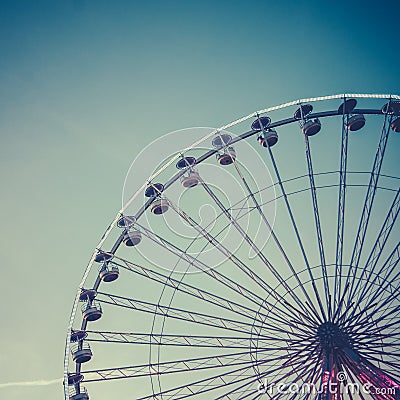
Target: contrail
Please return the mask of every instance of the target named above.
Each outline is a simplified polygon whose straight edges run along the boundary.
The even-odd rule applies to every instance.
[[[56,379],[50,380],[46,380],[26,381],[14,382],[0,383],[0,389],[10,387],[15,387],[36,386],[44,386],[51,385],[57,383],[62,383],[62,378],[58,378]]]

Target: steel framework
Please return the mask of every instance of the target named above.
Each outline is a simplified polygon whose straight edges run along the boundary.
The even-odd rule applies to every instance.
[[[400,395],[400,297],[399,241],[400,181],[398,162],[393,158],[399,151],[397,120],[400,116],[400,96],[385,95],[344,94],[300,100],[260,110],[209,133],[164,162],[125,204],[105,232],[85,271],[72,308],[65,348],[64,395],[69,400],[102,399],[114,395],[139,399],[279,399],[314,398],[330,400],[349,399],[397,400]],[[251,171],[251,159],[241,159],[241,149],[258,135],[262,147],[254,147],[254,153],[263,158],[265,171]],[[196,214],[205,201],[214,208],[214,218],[206,224]],[[170,219],[181,222],[189,234],[185,237],[166,225],[166,210]],[[194,195],[188,207],[176,194],[183,191]],[[227,202],[224,185],[237,185]],[[179,183],[186,175],[192,179],[185,190]],[[209,177],[204,168],[214,162],[215,172]],[[140,250],[142,245],[157,261],[157,265]],[[235,180],[218,175],[225,168]],[[369,153],[373,160],[370,169],[365,168]],[[77,312],[80,301],[84,304],[82,318]],[[364,106],[356,109],[357,100]],[[219,165],[210,158],[216,155]],[[227,131],[238,129],[238,135]]]

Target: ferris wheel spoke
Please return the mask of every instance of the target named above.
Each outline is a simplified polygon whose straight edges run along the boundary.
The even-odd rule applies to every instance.
[[[205,382],[199,385],[195,385],[195,390],[193,393],[185,394],[182,396],[177,397],[177,399],[183,399],[194,396],[201,395],[215,391],[220,392],[222,388],[228,388],[232,385],[236,385],[238,382],[247,381],[255,376],[251,373],[249,374],[250,369],[244,369],[234,374],[231,374],[227,377],[231,379],[229,382],[226,378],[226,376],[220,376],[215,380],[213,379],[208,382]],[[230,398],[231,394],[239,392],[237,388],[235,389],[224,393],[221,398]],[[217,396],[217,393],[214,393],[213,396]],[[215,398],[220,399],[221,395]],[[243,387],[247,387],[247,382]],[[175,395],[171,398],[175,399]]]
[[[277,299],[275,291],[272,290],[273,288],[261,278],[252,270],[248,268],[246,264],[242,261],[225,246],[220,243],[217,239],[190,217],[190,215],[184,212],[171,201],[173,200],[167,199],[171,207],[177,214],[181,218],[185,221],[191,226],[204,238],[214,247],[230,261],[232,261],[235,266],[247,276],[254,282],[258,284],[260,288],[265,292],[267,288],[271,291],[268,293]],[[209,269],[209,266],[206,267]]]
[[[367,339],[363,341],[361,345],[359,345],[360,352],[373,351],[387,351],[386,349],[392,350],[400,347],[400,343],[388,340],[390,339],[394,341],[397,335],[392,336],[388,335],[384,337],[377,335],[370,335],[373,337],[369,340]],[[400,358],[399,354],[396,356]]]
[[[365,303],[363,309],[366,310],[370,308],[377,299],[390,289],[393,283],[399,275],[400,271],[390,280],[387,278],[394,272],[396,272],[396,268],[400,260],[400,243],[398,243],[382,265],[382,266],[371,281],[366,282],[358,297],[356,306],[353,310],[348,319],[355,317],[355,313],[360,309],[363,302]],[[378,285],[378,290],[371,290],[376,284],[378,280],[386,283]],[[360,317],[361,313],[357,313],[357,317]],[[356,317],[354,321],[359,321]],[[382,275],[383,272],[385,276]]]
[[[380,176],[380,174],[390,130],[391,117],[388,122],[388,114],[385,114],[384,120],[379,141],[378,148],[377,148],[367,191],[362,212],[351,257],[350,266],[346,279],[346,283],[351,280],[351,292],[353,289],[354,281],[357,275],[358,266],[363,248],[364,243],[373,204]]]
[[[170,276],[161,273],[132,263],[127,260],[121,259],[120,263],[113,262],[113,264],[139,275],[147,277],[175,290],[179,290],[179,292],[195,298],[203,302],[205,302],[229,312],[249,320],[254,321],[255,316],[254,309],[243,305],[200,288],[188,284],[180,280],[175,279]],[[268,317],[278,323],[286,323],[287,320],[284,315],[279,318],[277,312],[273,312],[268,315]],[[266,314],[258,312],[259,317],[267,318]],[[273,308],[272,303],[268,307]]]
[[[348,114],[345,113],[345,107],[343,107],[342,121],[341,138],[340,171],[339,169],[339,188],[338,211],[336,243],[335,271],[334,294],[334,305],[335,309],[340,306],[335,303],[341,300],[341,282],[343,266],[343,250],[345,227],[345,207],[346,193],[347,171],[348,140],[348,134],[349,130],[348,125]]]
[[[345,301],[345,296],[349,288],[349,284],[348,284],[343,288],[343,292],[341,298],[340,298],[336,308],[335,312],[332,317],[332,320],[335,321],[340,322],[344,320],[344,319],[348,317],[348,313],[350,313],[354,307],[354,303],[349,304],[341,313],[342,307],[342,305]]]
[[[391,326],[392,322],[396,320],[400,313],[400,306],[398,305],[397,306],[392,303],[396,301],[396,304],[400,303],[393,298],[389,300],[382,301],[383,305],[381,306],[377,304],[373,306],[371,313],[370,311],[371,317],[368,322],[372,325],[373,321],[381,323],[381,328],[384,329]],[[364,319],[367,320],[367,318]]]
[[[377,369],[372,362],[376,362],[378,365],[381,364],[385,364],[386,366],[391,368],[390,370],[390,374],[397,377],[399,376],[399,372],[400,364],[399,362],[394,362],[386,359],[382,357],[384,355],[379,353],[379,357],[376,356],[370,353],[367,356],[368,361],[370,365],[373,365],[375,369]],[[387,372],[379,368],[380,371],[387,373]]]
[[[280,362],[274,364],[274,368],[269,368],[268,371],[273,372],[284,371],[286,367],[289,370],[283,376],[285,377],[289,376],[296,371],[296,369],[299,365],[299,364],[303,365],[309,362],[313,365],[319,362],[318,349],[318,344],[315,339],[307,342],[303,348],[291,353],[289,358],[288,355],[289,355],[286,348],[287,353],[273,359],[268,358],[268,364],[275,360]],[[275,381],[269,382],[272,384],[277,384],[281,379],[282,381],[282,375],[279,375]]]
[[[114,259],[120,260],[120,263],[112,262],[115,264],[131,272],[137,273],[144,276],[159,282],[167,286],[172,287],[204,301],[217,305],[232,312],[236,312],[244,317],[249,318],[254,313],[254,309],[245,306],[209,292],[177,280],[172,277],[142,266],[133,263],[125,259],[114,257]],[[265,300],[259,297],[255,298],[255,294],[249,290],[225,276],[217,270],[211,269],[203,263],[186,253],[183,257],[192,265],[197,263],[204,273],[216,280],[227,288],[234,291],[242,297],[246,299],[268,311],[269,318],[277,322],[286,323],[288,318],[293,319],[293,311],[299,312],[293,306],[289,307],[291,312],[287,311],[282,307],[278,308],[276,303],[272,303],[266,299]],[[268,317],[263,312],[259,311],[258,314],[263,317]],[[307,315],[307,320],[312,321]],[[273,287],[268,289],[273,291]]]
[[[247,381],[238,388],[235,387],[228,392],[223,395],[216,398],[216,400],[223,399],[227,395],[234,394],[237,390],[247,386],[258,381],[259,381],[267,375],[267,373],[264,373],[259,376],[255,376],[249,377],[250,381],[251,382],[247,382]],[[296,364],[297,368],[296,367],[297,374],[296,379],[291,383],[296,383],[301,375],[305,373],[306,375],[316,364],[312,361],[307,365]],[[285,375],[279,376],[276,380],[272,382],[268,382],[268,384],[275,385],[281,382],[285,382],[284,379],[289,378],[292,374],[292,372],[287,372]],[[274,399],[278,400],[279,398],[283,396],[283,393],[277,393],[271,396],[266,389],[266,394],[268,393],[270,399]],[[247,398],[254,393],[250,393],[246,396],[240,398]],[[257,389],[253,389],[253,391],[258,391],[258,387]],[[256,398],[260,395],[259,392],[255,398]]]
[[[144,364],[131,366],[92,370],[84,371],[85,382],[91,382],[131,378],[139,378],[149,376],[157,376],[178,373],[189,373],[192,375],[194,371],[198,371],[218,368],[223,369],[229,367],[238,367],[237,372],[255,365],[266,363],[264,359],[255,363],[249,359],[248,349],[246,351],[212,355],[205,357],[190,358],[165,362],[160,362],[156,364]],[[282,360],[282,355],[271,358],[273,359],[268,358],[268,362],[275,359]],[[274,352],[288,348],[282,347],[280,348],[273,348]],[[271,350],[266,348],[259,351],[263,353]],[[206,379],[213,379],[211,377]]]
[[[364,347],[368,348],[368,346],[375,346],[383,348],[390,347],[397,348],[395,347],[400,347],[399,341],[398,337],[400,336],[400,332],[393,331],[392,333],[387,333],[383,334],[381,333],[377,333],[372,336],[370,339],[371,335],[369,333],[365,333],[358,336],[364,336],[368,339],[364,339],[362,343],[362,348]],[[391,342],[387,340],[391,340],[389,339],[396,340],[396,342]]]
[[[361,343],[360,348],[368,347],[368,345],[373,346],[380,348],[393,347],[399,346],[395,343],[387,341],[388,339],[397,340],[398,334],[394,332],[385,334],[381,334],[380,330],[376,330],[369,333],[368,331],[364,332],[358,332],[353,336],[359,341],[357,342]],[[396,324],[392,324],[385,329],[385,332],[390,332],[389,328],[395,329]]]
[[[357,326],[362,326],[357,328],[355,324],[352,327],[356,333],[361,331],[362,332],[370,332],[370,334],[384,330],[390,328],[398,323],[398,315],[400,310],[400,306],[396,306],[391,309],[386,309],[385,313],[377,318],[370,317],[370,315],[368,315],[362,320],[357,323]],[[381,323],[381,326],[376,324]]]
[[[390,307],[390,303],[396,299],[392,298],[384,301],[384,304],[374,303],[371,304],[362,309],[356,317],[356,319],[352,319],[347,321],[347,326],[353,328],[356,332],[365,330],[366,326],[370,329],[372,329],[371,326],[398,311],[399,306],[394,307]],[[385,325],[379,328],[385,328],[391,325]],[[379,312],[387,313],[382,316]]]
[[[253,382],[259,379],[252,374],[248,377],[237,379],[240,375],[247,371],[247,368],[241,368],[234,371],[230,371],[226,373],[222,373],[218,375],[213,375],[212,377],[193,382],[177,388],[171,389],[155,394],[155,396],[162,395],[163,398],[167,393],[172,399],[185,398],[194,395],[200,394],[221,388],[221,382],[211,387],[210,382],[221,380],[224,388],[242,381],[250,380]],[[285,355],[278,355],[275,359],[284,361],[283,363],[270,369],[269,372],[273,373],[280,370],[284,366],[290,365],[294,366],[303,364],[304,360],[303,358],[298,358],[301,351],[296,353],[296,356],[288,360]],[[271,362],[271,358],[269,356],[267,360],[261,360],[252,364],[252,367],[258,366],[266,363],[267,362]],[[190,393],[184,393],[183,397],[175,397],[178,395],[182,395],[182,390],[190,388]],[[231,378],[231,381],[227,381],[227,378]],[[197,391],[193,390],[198,387]],[[226,396],[227,392],[223,395]],[[144,398],[150,398],[149,396]]]
[[[149,345],[149,343],[162,346],[167,346],[188,347],[193,348],[197,347],[202,348],[249,349],[249,344],[252,339],[251,335],[235,336],[224,336],[182,335],[161,334],[149,333],[98,331],[88,330],[86,332],[88,335],[86,340],[90,342],[117,343],[121,343],[141,345]],[[294,347],[304,344],[304,340],[296,340],[285,338],[281,338],[275,335],[271,336],[264,335],[258,338],[258,342],[263,343],[263,349],[273,342],[289,344]]]
[[[399,353],[397,352],[382,350],[383,349],[379,350],[368,349],[368,350],[359,351],[359,353],[369,359],[373,356],[378,356],[381,361],[379,362],[384,363],[388,360],[389,357],[399,360]],[[397,363],[398,367],[400,365],[400,361],[398,361]],[[385,357],[384,359],[381,357]]]
[[[248,394],[239,397],[238,400],[242,400],[250,398],[248,397],[252,395],[254,396],[249,400],[253,400],[261,398],[261,394],[257,393],[258,394],[254,395],[254,390],[252,389]],[[249,389],[243,391],[244,393],[249,392]],[[234,393],[238,393],[241,394],[242,392],[237,391]],[[228,396],[227,398],[229,398]]]
[[[319,376],[319,372],[318,369],[321,368],[321,363],[311,361],[309,365],[306,365],[303,369],[299,369],[298,373],[295,380],[291,380],[293,381],[289,384],[289,388],[291,384],[297,384],[297,382],[306,383],[311,381],[314,385],[315,385],[318,380]],[[278,396],[273,398],[279,399],[284,396],[284,392]],[[300,392],[299,390],[299,393],[295,393],[294,396],[296,396],[301,393]],[[299,384],[299,388],[301,387]],[[294,398],[296,397],[291,397]]]
[[[211,355],[206,357],[189,358],[151,364],[145,364],[130,366],[102,369],[84,371],[85,382],[90,382],[121,379],[132,378],[136,378],[165,375],[178,373],[182,375],[186,373],[192,375],[196,371],[200,371],[214,369],[223,369],[235,367],[239,371],[245,368],[252,367],[252,360],[250,360],[248,351],[241,352]]]
[[[359,302],[365,298],[373,292],[373,298],[377,298],[377,291],[372,292],[371,289],[375,284],[379,283],[381,288],[381,292],[388,289],[397,279],[399,277],[399,273],[396,268],[400,260],[400,244],[399,242],[392,251],[379,270],[375,275],[373,279],[367,281],[367,283],[361,292],[359,298]],[[385,286],[382,286],[382,283],[385,283]],[[391,274],[396,273],[393,275]],[[392,277],[392,279],[389,278]]]
[[[321,367],[321,363],[314,363],[314,365],[309,374],[304,380],[305,385],[306,384],[308,383],[310,387],[315,387],[319,378],[319,370]],[[311,395],[311,390],[307,390],[309,391],[305,394],[304,400],[308,399]],[[323,356],[322,355],[322,352],[320,351],[319,357]]]
[[[332,314],[331,300],[331,296],[326,266],[325,253],[322,234],[319,210],[317,196],[312,160],[311,155],[311,151],[308,136],[304,133],[305,143],[305,148],[307,163],[311,193],[313,208],[314,215],[315,225],[317,236],[318,246],[322,271],[326,304],[327,314],[328,312],[328,318],[330,318]]]
[[[399,188],[393,201],[388,211],[387,215],[374,244],[371,251],[366,263],[362,270],[359,278],[356,285],[354,286],[354,290],[349,292],[349,298],[353,298],[358,291],[361,282],[365,274],[367,274],[366,277],[367,282],[371,281],[373,275],[378,264],[379,259],[395,224],[400,210],[400,188]]]
[[[300,376],[304,376],[305,373],[304,382],[306,382],[314,373],[319,368],[321,368],[321,357],[322,353],[319,351],[318,353],[318,346],[315,346],[314,349],[310,349],[314,352],[310,354],[304,360],[303,358],[302,364],[303,370],[301,370],[301,367],[292,368],[285,377],[289,377],[295,374],[297,378],[291,382],[293,383],[299,381]],[[278,381],[275,381],[274,384],[278,384]],[[281,380],[283,378],[278,378]],[[300,369],[300,374],[299,372]]]
[[[164,397],[167,393],[170,399],[181,399],[201,394],[208,393],[212,391],[220,389],[222,384],[223,388],[229,388],[231,386],[241,382],[246,382],[245,385],[255,382],[261,377],[254,377],[254,373],[244,377],[240,377],[243,373],[248,372],[249,368],[243,368],[225,373],[218,374],[211,377],[176,388],[154,394],[155,397],[160,396]],[[294,358],[289,361],[286,359],[283,364],[289,364],[293,366],[303,364],[303,359],[295,360]],[[270,373],[277,372],[282,366],[277,367],[269,370]],[[224,397],[234,392],[237,388],[236,387],[229,392],[225,392],[223,396]],[[268,361],[263,360],[257,362],[256,365],[262,365]],[[143,400],[151,397],[145,397],[137,400]],[[211,383],[216,381],[219,383],[213,384]],[[282,359],[282,355],[278,358]],[[230,381],[227,381],[229,377]],[[217,397],[218,400],[221,397]],[[183,393],[182,391],[186,389]]]
[[[293,384],[299,382],[303,383],[307,382],[311,379],[312,380],[314,375],[318,373],[318,368],[320,368],[321,364],[319,360],[321,354],[320,352],[318,356],[315,354],[304,359],[303,359],[299,365],[295,364],[289,371],[282,375],[278,375],[275,379],[270,381],[268,379],[267,385],[273,388],[279,385],[279,384],[283,384],[290,387],[290,384]],[[266,393],[267,393],[271,399],[278,399],[285,395],[284,390],[282,393],[276,392],[278,393],[271,395],[266,389]],[[285,381],[287,378],[291,378],[292,382],[289,384]],[[267,376],[268,372],[263,375]],[[295,375],[295,379],[293,379],[293,375]]]
[[[356,332],[363,328],[364,327],[360,324],[365,321],[366,315],[369,320],[369,311],[374,307],[376,303],[368,303],[367,305],[363,305],[358,307],[357,312],[350,316],[347,315],[340,320],[343,325],[349,327],[347,328],[357,329],[357,331],[353,331],[353,333],[358,333]]]
[[[393,335],[386,338],[385,342],[381,339],[380,341],[376,340],[369,343],[366,341],[367,344],[366,347],[368,350],[368,343],[371,347],[372,348],[383,349],[384,352],[387,349],[398,352],[396,354],[397,359],[399,359],[399,355],[400,345],[398,341],[398,335]]]
[[[230,212],[226,209],[222,203],[207,184],[207,183],[201,180],[201,185],[206,191],[235,228],[242,236],[245,241],[250,247],[257,255],[258,257],[273,275],[282,286],[286,289],[288,293],[300,308],[303,309],[303,312],[308,313],[308,309],[304,305],[302,301],[297,297],[293,291],[291,291],[284,278],[280,275],[279,271],[275,268],[258,247],[250,237],[246,233]],[[262,283],[264,283],[262,279]]]
[[[256,270],[250,268],[242,261],[232,253],[208,232],[194,221],[190,216],[178,207],[170,200],[168,201],[172,209],[183,219],[187,222],[199,232],[214,246],[223,254],[230,259],[234,260],[234,264],[247,276],[269,295],[278,299],[279,301],[279,296],[274,288],[269,284],[259,275],[254,271]],[[282,286],[287,288],[287,294],[291,296],[302,309],[307,313],[307,310],[304,305],[290,289],[287,285],[285,281],[280,278]],[[238,227],[247,242],[256,248],[255,244],[252,242],[251,238],[249,238],[238,224],[234,224],[235,227]],[[263,261],[264,265],[270,266],[270,271],[277,271],[269,263],[260,251],[258,255]],[[288,302],[284,300],[283,304],[290,307],[292,305]],[[204,183],[202,183],[204,187],[208,186]],[[234,222],[235,218],[230,221]]]
[[[393,301],[397,301],[395,297],[391,297],[388,299],[383,300],[380,302],[371,302],[363,308],[360,311],[351,322],[352,327],[359,327],[358,329],[364,328],[364,324],[372,325],[378,321],[382,321],[381,314],[382,312],[388,312],[393,313],[397,312],[397,306],[396,308],[389,306]],[[386,328],[390,326],[387,321],[384,326],[377,328],[379,329]],[[387,313],[386,316],[390,315]],[[395,318],[396,316],[391,317]],[[376,317],[381,316],[378,318]]]
[[[385,349],[387,348],[392,349],[399,348],[400,346],[397,342],[394,342],[394,340],[398,341],[398,334],[389,335],[391,334],[387,335],[383,335],[381,336],[377,335],[373,335],[373,338],[369,339],[363,340],[362,345],[358,346],[360,347],[360,351],[364,349],[374,348]]]
[[[367,317],[360,321],[369,327],[371,332],[376,333],[385,330],[385,331],[395,325],[396,325],[396,320],[399,316],[398,307],[390,306],[386,306],[388,307],[376,310],[374,307],[372,312],[374,316],[373,320]],[[375,326],[377,322],[381,323],[381,326]],[[382,315],[383,312],[386,312],[386,314]],[[388,315],[392,313],[394,315]]]
[[[168,399],[175,400],[197,395],[214,390],[219,390],[223,387],[234,384],[241,380],[240,376],[252,369],[252,364],[238,368],[214,374],[212,376],[198,380],[191,381],[173,388],[163,390],[148,396],[142,397],[136,400],[159,399]]]
[[[106,303],[115,306],[132,309],[139,312],[143,312],[170,318],[177,319],[187,322],[226,330],[230,330],[241,333],[248,333],[251,329],[253,325],[248,323],[221,317],[216,317],[212,315],[180,309],[178,309],[156,303],[146,302],[130,298],[99,292],[100,298],[97,300],[102,303]]]
[[[300,371],[298,375],[297,380],[291,383],[295,383],[303,381],[305,383],[311,383],[315,384],[318,378],[317,376],[318,372],[318,368],[320,368],[320,363],[316,362],[310,364],[309,368],[304,367],[304,371]],[[295,393],[295,396],[300,395],[300,390],[299,393]],[[306,393],[306,397],[311,393]],[[300,389],[302,386],[299,385]]]
[[[260,216],[262,221],[263,221],[280,252],[282,256],[289,268],[292,274],[295,278],[297,283],[305,297],[313,312],[313,315],[319,319],[318,313],[313,304],[306,289],[303,284],[300,278],[283,247],[268,220],[249,185],[240,168],[238,162],[234,159],[233,163],[237,172],[247,191],[249,196],[252,200]]]
[[[262,329],[264,325],[258,325],[254,323],[249,323],[242,321],[221,317],[217,317],[213,315],[176,308],[159,304],[111,294],[102,292],[97,292],[97,300],[101,303],[111,304],[110,305],[134,310],[140,312],[149,313],[183,321],[200,325],[209,326],[215,328],[247,334],[254,328]],[[278,326],[270,326],[268,329],[272,332],[290,334],[290,328],[294,326],[297,330],[297,335],[301,336],[298,327],[289,321],[284,325],[284,329]]]
[[[217,270],[202,262],[196,257],[191,256],[190,254],[169,242],[162,237],[150,231],[138,224],[138,225],[145,235],[155,243],[161,246],[180,258],[185,260],[188,264],[194,266],[203,273],[207,274],[210,278],[214,279],[230,290],[234,291],[242,297],[256,305],[260,304],[265,300],[249,289],[228,277]],[[215,245],[212,245],[225,254],[228,259],[241,269],[243,263],[237,258],[233,254],[229,255],[230,254],[227,249],[222,250]]]
[[[267,148],[275,173],[286,207],[292,226],[306,266],[308,273],[310,277],[313,290],[316,299],[318,303],[319,309],[321,313],[322,318],[326,321],[326,316],[325,312],[319,292],[316,286],[315,279],[313,275],[305,249],[294,216],[285,187],[281,178],[279,170],[271,148],[269,145]]]

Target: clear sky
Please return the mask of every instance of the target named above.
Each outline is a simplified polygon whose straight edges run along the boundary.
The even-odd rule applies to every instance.
[[[372,2],[338,1],[332,2],[310,1],[104,1],[67,0],[63,1],[0,1],[0,150],[2,274],[0,281],[1,327],[0,397],[12,400],[62,398],[62,384],[43,386],[3,385],[20,381],[54,380],[62,376],[64,339],[75,291],[93,248],[120,205],[122,185],[131,161],[146,144],[171,131],[192,126],[218,126],[258,109],[303,97],[349,92],[366,93],[400,93],[398,19],[400,8],[399,1]]]

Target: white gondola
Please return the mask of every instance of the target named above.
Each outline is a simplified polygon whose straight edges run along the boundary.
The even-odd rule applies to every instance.
[[[135,223],[136,222],[136,218],[132,216],[123,216],[118,220],[117,225],[118,227],[124,229],[128,229],[132,227]]]
[[[212,144],[214,148],[219,149],[227,146],[231,143],[232,139],[232,136],[228,134],[224,133],[220,134],[219,134],[212,140]]]
[[[355,108],[357,104],[357,100],[353,98],[349,98],[344,101],[338,108],[338,114],[341,115],[348,114],[347,124],[347,128],[352,132],[360,130],[365,124],[365,118],[363,114],[351,114]]]
[[[194,166],[196,163],[196,159],[193,157],[183,157],[177,162],[176,166],[178,169],[186,171],[180,178],[181,184],[186,188],[190,188],[196,186],[200,182],[200,178],[199,173],[195,170]]]
[[[319,119],[317,118],[313,119],[310,119],[306,121],[302,127],[302,129],[303,133],[307,136],[313,136],[320,132],[321,128],[321,123]]]
[[[128,230],[124,235],[123,241],[126,246],[130,247],[138,245],[141,242],[142,238],[140,231],[134,230]]]
[[[98,293],[94,290],[86,289],[82,289],[79,299],[83,303],[81,309],[83,318],[87,321],[95,321],[101,318],[102,314],[102,309],[100,303],[96,302],[95,298]]]
[[[235,149],[231,146],[230,146],[226,148],[222,154],[218,153],[216,156],[217,160],[219,164],[224,166],[232,164],[236,159],[236,154]]]
[[[101,318],[102,316],[102,309],[100,303],[94,300],[90,301],[86,301],[82,306],[82,315],[85,320],[88,321],[92,322],[97,320]]]
[[[360,114],[355,114],[357,115],[353,115],[348,119],[347,126],[350,131],[357,131],[361,129],[365,124],[365,119],[364,115]]]
[[[72,344],[71,349],[72,360],[78,364],[86,363],[86,362],[90,361],[93,355],[90,346],[87,342],[82,341],[78,341],[78,342]]]
[[[69,400],[89,400],[89,396],[87,391],[86,388],[77,386],[79,387],[71,387],[69,391]]]
[[[253,123],[252,122],[251,129],[254,131],[258,131],[263,129],[267,129],[271,122],[271,120],[268,116],[265,116],[257,118]]]
[[[278,141],[278,135],[275,129],[269,129],[258,136],[258,141],[262,147],[271,147],[275,145]]]
[[[72,374],[68,374],[68,394],[69,400],[89,400],[89,396],[87,391],[86,388],[80,386],[80,384],[83,380],[83,375],[80,373],[70,373]]]
[[[199,176],[198,172],[192,169],[193,170],[190,170],[181,177],[180,180],[182,184],[185,188],[191,188],[199,184],[200,180],[200,176]]]
[[[119,276],[119,270],[117,265],[108,263],[104,263],[100,268],[99,271],[99,275],[100,279],[104,282],[111,282],[116,280]]]
[[[313,106],[310,104],[304,104],[299,107],[294,114],[294,119],[299,121],[300,126],[304,135],[309,136],[313,136],[320,132],[321,128],[321,121],[317,118],[311,118],[311,114],[313,110]]]
[[[162,198],[159,198],[152,203],[150,207],[151,212],[156,215],[160,215],[168,211],[169,207],[169,205],[168,201]]]

